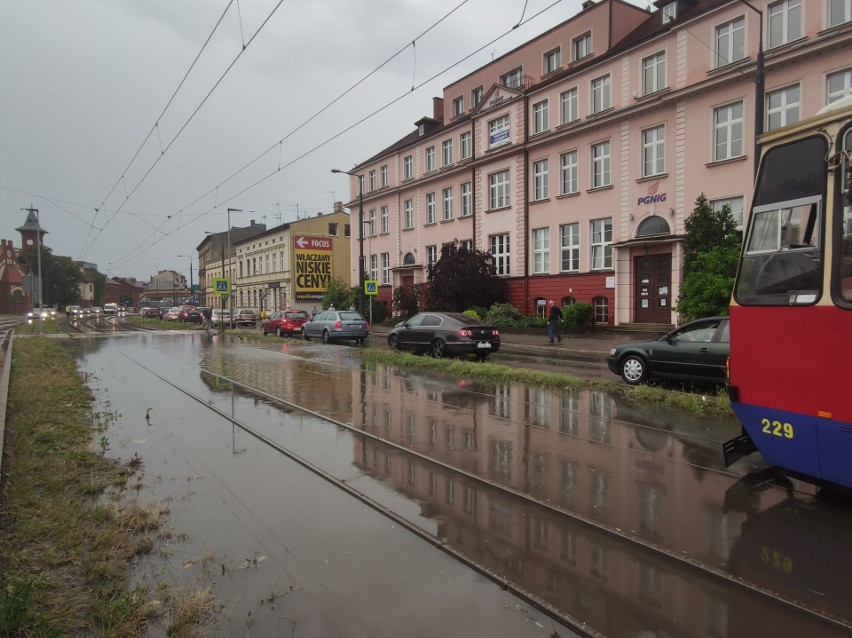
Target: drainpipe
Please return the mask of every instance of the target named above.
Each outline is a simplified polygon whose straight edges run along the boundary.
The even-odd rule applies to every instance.
[[[523,272],[524,274],[524,304],[525,310],[524,314],[528,314],[529,308],[530,283],[529,278],[529,246],[530,242],[529,231],[529,192],[528,169],[527,171],[529,157],[528,144],[529,133],[528,128],[527,114],[529,93],[524,91],[523,103],[524,107],[523,112],[524,140],[523,163],[523,190],[524,222],[523,226],[525,249]]]

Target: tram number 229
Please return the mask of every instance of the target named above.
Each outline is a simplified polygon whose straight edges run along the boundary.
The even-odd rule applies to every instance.
[[[776,420],[774,421],[765,418],[761,420],[763,433],[786,438],[791,440],[794,436],[794,428],[790,423],[782,422]]]

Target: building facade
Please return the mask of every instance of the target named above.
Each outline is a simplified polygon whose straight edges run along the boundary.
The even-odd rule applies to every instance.
[[[426,266],[438,257],[442,244],[453,240],[492,254],[497,274],[508,279],[511,302],[525,314],[534,314],[548,298],[566,305],[581,301],[593,304],[597,324],[677,323],[676,307],[682,275],[684,223],[702,193],[717,210],[728,204],[740,224],[749,208],[756,158],[755,131],[774,129],[812,115],[828,103],[852,93],[852,9],[850,0],[788,0],[748,3],[736,0],[659,0],[652,14],[617,0],[584,3],[582,11],[569,20],[451,84],[434,100],[432,116],[415,121],[416,130],[352,169],[350,209],[357,208],[360,178],[368,251],[364,259],[367,276],[380,282],[379,298],[390,305],[394,288],[426,281]],[[763,92],[756,80],[761,61],[766,76]],[[754,115],[764,100],[761,117]],[[358,273],[357,255],[351,269]]]

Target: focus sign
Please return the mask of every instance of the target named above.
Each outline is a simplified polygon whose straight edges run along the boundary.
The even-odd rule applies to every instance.
[[[294,246],[295,276],[294,295],[296,301],[317,301],[321,300],[328,287],[333,275],[332,269],[333,243],[332,238],[296,235],[293,239]]]

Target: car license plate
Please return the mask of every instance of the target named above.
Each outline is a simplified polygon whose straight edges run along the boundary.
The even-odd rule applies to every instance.
[[[477,348],[491,349],[491,343],[489,342],[480,342],[477,344]]]

